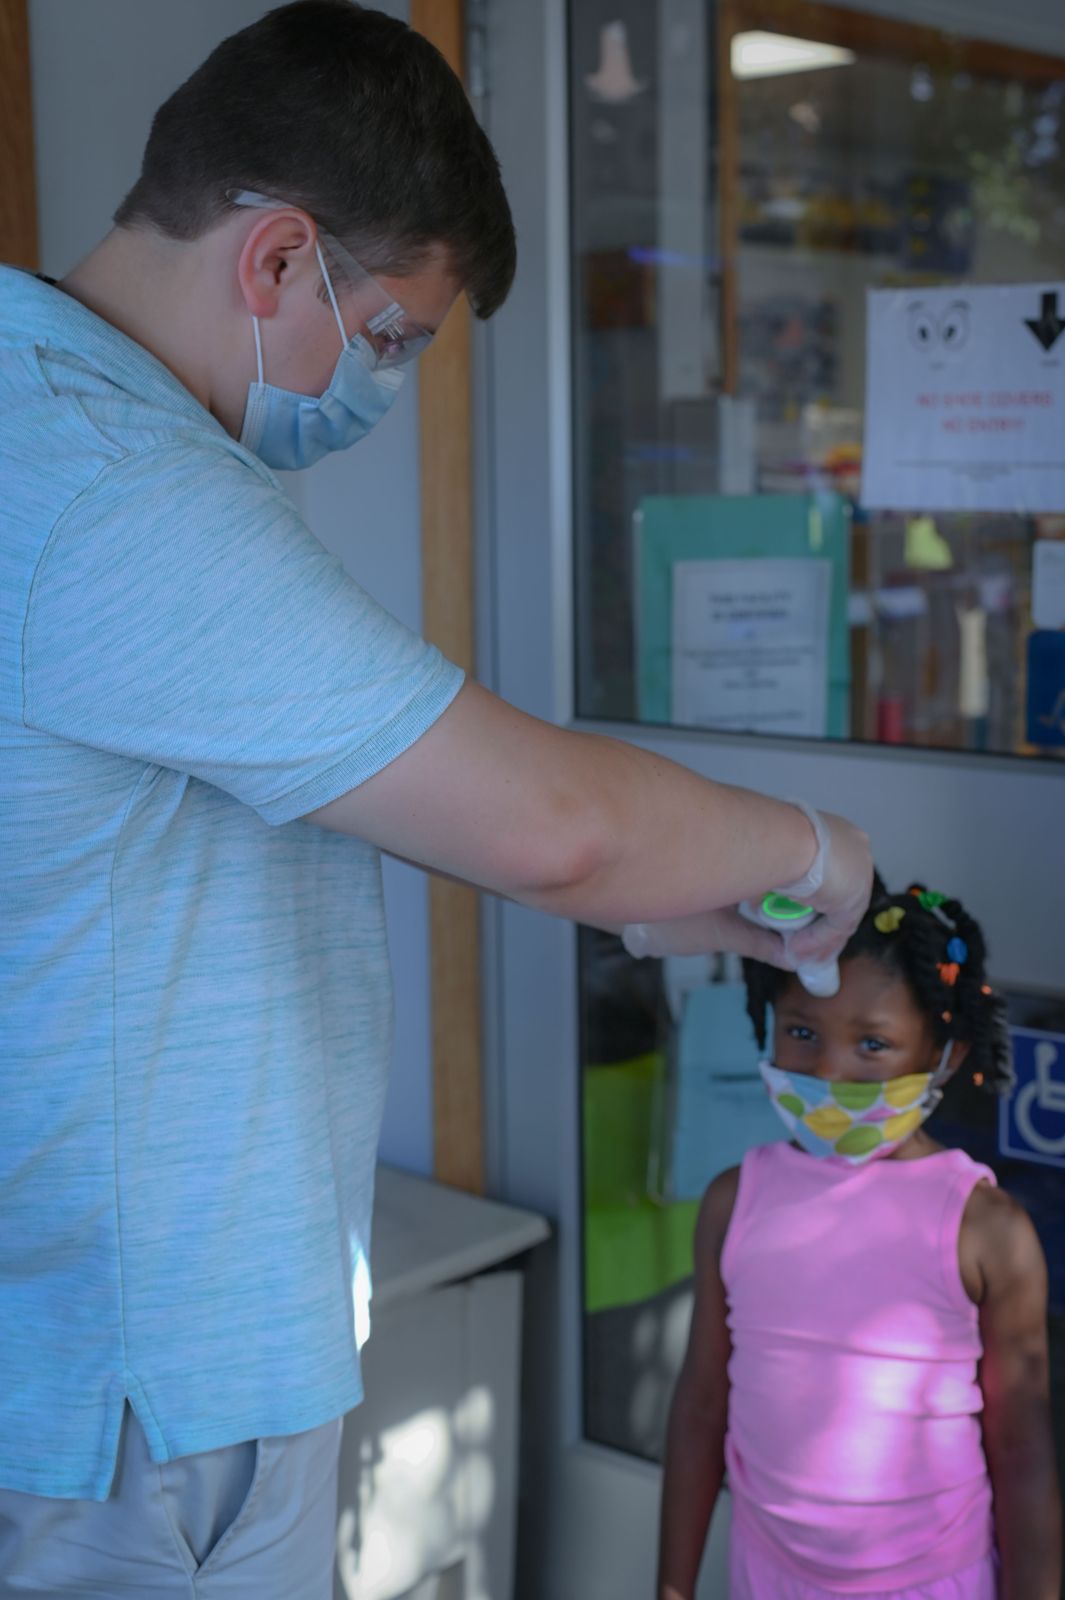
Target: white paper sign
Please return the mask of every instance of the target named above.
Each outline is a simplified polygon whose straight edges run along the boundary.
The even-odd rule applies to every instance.
[[[868,297],[868,357],[862,501],[870,507],[918,511],[973,510],[1028,512],[1065,510],[1065,283],[870,291]]]
[[[683,560],[673,566],[672,679],[672,716],[674,723],[725,730],[824,737],[827,730],[828,653],[832,563],[826,559]]]
[[[1038,540],[1034,544],[1032,578],[1032,614],[1037,629],[1054,629],[1065,627],[1065,540]]]

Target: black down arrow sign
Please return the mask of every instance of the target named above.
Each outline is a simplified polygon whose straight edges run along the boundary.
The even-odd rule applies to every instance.
[[[1042,293],[1040,315],[1038,319],[1025,319],[1025,324],[1047,353],[1051,350],[1065,329],[1065,321],[1058,315],[1058,293],[1053,291]]]

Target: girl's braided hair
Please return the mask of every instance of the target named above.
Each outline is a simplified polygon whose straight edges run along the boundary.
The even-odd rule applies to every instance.
[[[905,978],[917,1006],[929,1019],[937,1048],[942,1048],[950,1038],[970,1044],[967,1064],[977,1084],[995,1093],[1006,1092],[1012,1081],[1011,1057],[1005,1001],[989,987],[986,975],[986,944],[980,926],[958,901],[928,891],[915,883],[903,894],[889,895],[877,876],[868,911],[840,957],[842,962],[860,956],[871,958]],[[743,963],[747,992],[747,1008],[760,1049],[766,1048],[768,1011],[793,975],[778,968],[747,959]]]

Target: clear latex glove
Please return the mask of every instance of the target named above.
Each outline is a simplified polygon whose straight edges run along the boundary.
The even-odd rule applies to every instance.
[[[857,927],[869,906],[873,879],[873,864],[867,836],[847,820],[834,814],[818,812],[802,801],[791,801],[808,819],[817,839],[817,853],[807,873],[793,884],[780,886],[777,892],[819,911],[820,915],[809,927],[788,936],[789,966],[827,962],[839,954]]]
[[[627,925],[622,932],[622,939],[628,953],[635,957],[685,956],[715,952],[732,952],[789,970],[794,970],[796,963],[794,954],[780,934],[753,924],[741,917],[736,908],[726,908],[671,920]]]
[[[800,965],[815,965],[831,961],[843,948],[868,908],[872,889],[873,865],[867,836],[844,818],[815,810],[802,801],[792,801],[809,821],[817,842],[816,854],[804,877],[791,884],[778,886],[777,892],[817,910],[821,915],[807,928],[785,937],[745,920],[734,907],[661,922],[628,925],[621,934],[626,948],[633,957],[694,954],[721,951],[747,956],[792,972]]]

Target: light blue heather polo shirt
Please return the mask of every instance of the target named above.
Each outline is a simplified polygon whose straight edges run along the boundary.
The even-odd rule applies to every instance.
[[[431,726],[456,694],[462,674],[375,604],[310,533],[270,472],[235,442],[160,362],[67,296],[27,274],[0,268],[0,1486],[49,1496],[105,1498],[111,1482],[123,1405],[128,1396],[158,1461],[255,1437],[301,1431],[342,1413],[361,1399],[356,1323],[365,1321],[373,1173],[390,1045],[391,995],[377,850],[297,820],[376,773]]]

